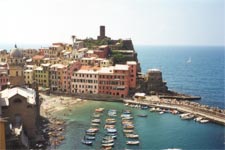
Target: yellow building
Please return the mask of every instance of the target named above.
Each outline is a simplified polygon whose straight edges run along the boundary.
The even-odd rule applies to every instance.
[[[34,69],[34,79],[39,86],[42,86],[47,88],[48,86],[49,88],[49,70],[50,64],[41,64],[41,66]]]

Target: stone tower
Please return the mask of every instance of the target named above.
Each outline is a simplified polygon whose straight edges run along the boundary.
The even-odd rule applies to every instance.
[[[100,26],[100,35],[98,36],[98,40],[102,40],[102,39],[106,38],[105,33],[105,26]]]

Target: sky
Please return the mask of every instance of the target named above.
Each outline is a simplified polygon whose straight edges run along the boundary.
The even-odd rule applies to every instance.
[[[99,25],[106,25],[106,35],[114,39],[132,39],[135,45],[207,45],[214,46],[224,45],[225,41],[224,36],[225,19],[224,0],[0,0],[0,16],[1,20],[0,31],[0,45],[6,43],[29,44],[50,44],[54,42],[72,42],[71,35],[75,35],[79,38],[85,38],[89,37],[96,38],[99,34]]]

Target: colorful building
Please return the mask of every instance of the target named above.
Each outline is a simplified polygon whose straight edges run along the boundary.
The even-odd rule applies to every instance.
[[[53,92],[63,92],[63,83],[64,77],[63,79],[64,75],[64,70],[66,67],[65,65],[61,64],[53,64],[55,65],[51,65],[50,70],[50,90]]]
[[[33,65],[26,65],[24,68],[24,76],[25,84],[29,85],[34,83],[35,79],[34,81],[34,72],[35,66]]]
[[[47,88],[48,88],[50,83],[49,80],[50,72],[49,74],[50,64],[40,64],[42,65],[34,69],[34,79],[36,83],[40,86]]]
[[[0,62],[6,63],[7,61],[7,59],[9,55],[7,52],[7,50],[0,50]]]
[[[9,71],[9,68],[7,63],[0,63],[0,91],[6,88],[7,88],[7,87],[9,84],[9,73],[8,75]]]
[[[73,72],[72,76],[71,89],[71,93],[76,93],[93,94],[98,94],[98,73],[99,67],[83,66],[78,70]]]
[[[116,65],[111,67],[101,68],[99,71],[99,89],[98,93],[101,94],[106,94],[115,96],[124,97],[128,95],[129,89],[129,66],[127,65]]]
[[[129,87],[131,88],[135,88],[136,86],[137,71],[137,65],[136,61],[127,61],[127,64],[129,67],[130,78],[128,79],[130,79],[129,83]]]

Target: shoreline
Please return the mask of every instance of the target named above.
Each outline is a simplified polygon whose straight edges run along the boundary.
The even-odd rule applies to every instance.
[[[151,107],[155,107],[180,110],[178,111],[182,112],[191,113],[197,116],[201,116],[206,118],[216,123],[221,124],[225,126],[225,110],[213,107],[210,107],[196,102],[185,100],[179,100],[168,98],[163,98],[160,96],[146,96],[146,99],[137,101],[129,99],[117,100],[113,100],[111,99],[107,100],[107,98],[102,99],[98,99],[97,101],[112,102],[119,102],[147,105]],[[40,93],[41,97],[46,100],[42,102],[40,112],[41,116],[51,119],[53,116],[53,114],[59,111],[68,109],[68,111],[71,111],[71,107],[75,105],[77,105],[88,100],[92,100],[96,101],[96,98],[85,97],[85,99],[76,97],[68,96],[63,96],[51,95],[49,96],[42,93]],[[66,112],[65,115],[67,115]]]

